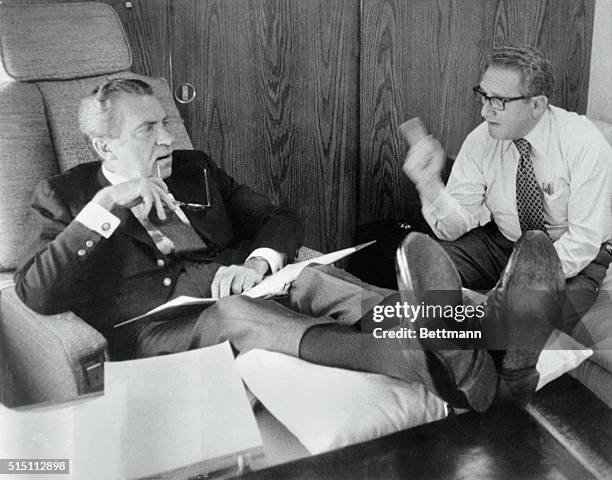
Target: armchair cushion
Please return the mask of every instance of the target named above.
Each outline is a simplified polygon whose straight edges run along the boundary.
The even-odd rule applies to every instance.
[[[44,4],[21,6],[3,6],[0,10],[0,44],[5,72],[5,76],[21,81],[70,79],[109,73],[129,69],[133,60],[126,35],[115,11],[108,4],[85,2],[84,3]],[[91,55],[94,48],[96,55]]]
[[[17,387],[20,391],[19,399],[24,403],[34,403],[44,401],[63,401],[85,393],[100,390],[103,386],[102,363],[107,357],[107,343],[103,336],[71,312],[48,316],[39,315],[25,306],[17,296],[13,287],[4,282],[4,288],[0,295],[0,336],[3,341],[6,357],[17,383]]]

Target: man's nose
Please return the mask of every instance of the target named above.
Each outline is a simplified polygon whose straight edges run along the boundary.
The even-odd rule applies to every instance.
[[[163,145],[170,146],[173,142],[174,140],[172,135],[166,128],[162,126],[160,130],[157,142],[159,145]]]

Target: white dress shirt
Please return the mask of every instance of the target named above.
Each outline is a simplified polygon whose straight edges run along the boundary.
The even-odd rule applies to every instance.
[[[99,233],[106,238],[109,238],[116,229],[120,223],[120,219],[100,205],[92,201],[87,204],[77,215],[76,220],[88,228]],[[260,257],[267,261],[270,266],[271,273],[275,273],[283,267],[285,258],[283,254],[270,248],[257,248],[248,256],[246,260],[255,257]],[[109,170],[102,166],[102,172],[108,181],[113,185],[128,181],[128,179]],[[181,209],[177,207],[177,215],[184,223],[191,224]]]
[[[598,129],[586,117],[551,105],[536,125],[524,138],[531,144],[533,165],[537,181],[543,192],[544,217],[547,231],[559,256],[566,279],[574,276],[587,266],[596,256],[602,243],[612,238],[612,149]],[[511,140],[496,140],[489,135],[485,121],[467,136],[456,159],[445,189],[432,203],[422,197],[424,217],[439,238],[446,240],[454,240],[475,227],[484,224],[492,217],[503,235],[513,242],[521,236],[516,201],[516,173],[519,160],[519,153]]]

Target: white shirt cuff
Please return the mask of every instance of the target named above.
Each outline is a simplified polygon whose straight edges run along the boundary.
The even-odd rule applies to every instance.
[[[93,202],[89,202],[78,214],[75,219],[89,229],[98,233],[105,238],[109,238],[113,233],[120,223],[120,219],[97,203]]]
[[[269,263],[271,272],[272,274],[275,273],[283,267],[285,260],[285,255],[270,248],[257,248],[247,257],[247,261],[251,258],[256,257],[260,257],[264,259]]]

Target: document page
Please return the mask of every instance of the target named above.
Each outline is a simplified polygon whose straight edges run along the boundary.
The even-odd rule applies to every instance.
[[[243,293],[245,295],[254,298],[268,298],[285,294],[292,283],[306,266],[313,264],[324,264],[326,265],[334,263],[376,242],[374,240],[366,243],[340,250],[304,261],[288,265],[283,268],[274,274],[266,278],[261,283]]]
[[[122,449],[123,461],[128,478],[137,478],[177,469],[187,465],[209,461],[208,465],[209,471],[235,465],[237,454],[249,452],[256,456],[262,453],[262,440],[241,379],[234,370],[234,359],[229,342],[214,346],[175,354],[144,359],[105,363],[105,381],[107,394],[125,388],[127,392],[126,404],[127,408]]]
[[[0,459],[29,459],[33,460],[20,465],[16,464],[8,466],[15,476],[10,475],[6,478],[16,478],[20,480],[48,478],[103,480],[119,478],[126,478],[121,461],[121,433],[126,420],[125,390],[117,387],[112,394],[88,396],[72,402],[45,406],[10,409],[0,404]],[[21,469],[37,473],[24,473]]]
[[[213,298],[202,298],[187,296],[179,296],[143,314],[125,321],[113,326],[115,328],[139,321],[159,321],[182,316],[201,311],[207,306],[214,303],[219,299]]]

